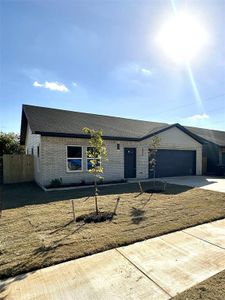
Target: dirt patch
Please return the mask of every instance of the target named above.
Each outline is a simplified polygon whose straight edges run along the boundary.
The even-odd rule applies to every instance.
[[[112,212],[100,212],[97,214],[94,212],[92,213],[81,215],[76,218],[76,222],[80,222],[89,223],[93,222],[96,223],[100,222],[111,221],[113,219],[114,213]]]

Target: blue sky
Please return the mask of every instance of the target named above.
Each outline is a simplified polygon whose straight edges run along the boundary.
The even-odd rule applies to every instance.
[[[102,114],[173,123],[225,130],[225,0],[174,1],[177,11],[188,10],[203,22],[209,37],[208,43],[190,64],[192,80],[186,64],[173,62],[158,46],[156,38],[161,26],[173,13],[171,1],[163,0],[136,1],[132,0],[115,1],[99,0],[71,1],[41,0],[24,1],[0,0],[1,28],[0,43],[1,47],[0,92],[1,105],[0,112],[0,130],[20,132],[21,104],[29,104]]]

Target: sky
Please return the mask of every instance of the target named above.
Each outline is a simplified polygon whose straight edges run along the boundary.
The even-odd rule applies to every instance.
[[[44,0],[0,0],[0,131],[19,133],[20,127],[22,104],[27,104],[78,111],[146,120],[225,130],[225,0],[197,0],[193,1],[157,0],[103,0]],[[207,41],[192,60],[178,62],[167,55],[168,49],[161,49],[158,39],[163,27],[174,14],[185,11],[199,22],[207,35]],[[193,42],[190,48],[197,44]]]

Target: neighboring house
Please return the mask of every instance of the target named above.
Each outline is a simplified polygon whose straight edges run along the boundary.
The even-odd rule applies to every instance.
[[[78,183],[82,181],[91,182],[94,176],[88,172],[89,165],[86,153],[88,145],[88,136],[83,133],[82,129],[86,127],[103,130],[103,136],[108,152],[108,162],[103,162],[104,168],[104,180],[111,181],[127,178],[148,179],[150,174],[149,165],[149,156],[148,152],[153,136],[158,136],[160,139],[160,145],[157,154],[156,177],[192,175],[202,175],[202,140],[197,136],[184,127],[178,124],[170,125],[164,123],[160,123],[136,120],[85,113],[76,112],[33,106],[23,105],[21,127],[21,144],[25,145],[26,153],[34,155],[34,159],[35,179],[38,184],[45,186],[50,184],[52,179],[61,178],[64,184],[73,183]]]
[[[215,174],[217,170],[217,166],[220,165],[225,165],[225,131],[222,131],[207,129],[191,127],[185,127],[192,133],[200,138],[203,144],[203,159],[205,159],[206,163],[206,168],[205,173],[210,174]]]

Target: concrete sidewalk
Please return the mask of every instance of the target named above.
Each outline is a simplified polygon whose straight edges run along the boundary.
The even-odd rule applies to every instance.
[[[204,176],[179,176],[177,177],[166,177],[161,179],[165,180],[168,183],[182,185],[193,187],[199,187],[199,188],[208,190],[220,192],[225,193],[225,178],[210,177]]]
[[[0,282],[0,298],[22,300],[33,299],[75,299],[79,300],[98,299],[168,299],[202,281],[225,269],[225,219],[211,223],[209,223],[130,245],[57,265],[5,280]]]

